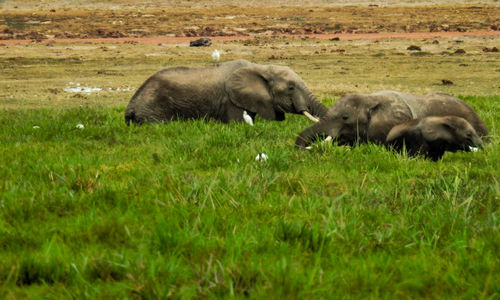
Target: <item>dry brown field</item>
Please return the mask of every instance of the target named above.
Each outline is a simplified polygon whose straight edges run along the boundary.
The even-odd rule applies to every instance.
[[[319,34],[352,33],[357,34],[387,32],[451,32],[498,31],[500,24],[500,5],[475,5],[393,6],[282,6],[260,7],[223,6],[214,8],[200,7],[169,7],[141,8],[126,6],[110,9],[82,7],[42,7],[38,9],[17,8],[4,4],[0,25],[0,40],[19,39],[39,40],[55,38],[87,38],[104,37],[108,38],[166,36],[245,36],[281,34]]]
[[[298,2],[290,2],[284,7],[280,1],[268,1],[266,7],[242,6],[242,2],[216,1],[165,1],[160,4],[146,5],[146,1],[5,1],[0,3],[0,66],[3,71],[0,75],[0,107],[22,108],[87,105],[124,106],[135,90],[147,77],[162,68],[174,65],[204,65],[212,63],[209,53],[218,48],[222,54],[221,60],[242,59],[268,64],[278,64],[290,66],[304,78],[315,94],[329,104],[340,95],[347,92],[370,92],[383,89],[391,89],[422,93],[439,90],[458,95],[494,95],[499,93],[500,71],[499,53],[493,50],[500,48],[500,6],[494,1],[454,5],[442,0],[431,6],[421,1],[385,2],[341,2],[358,5],[329,5],[328,1],[308,1],[306,6],[297,6]],[[103,92],[76,94],[62,92],[71,82],[103,88]],[[212,47],[189,48],[189,41],[205,35],[213,39]],[[420,47],[419,51],[407,50],[412,45]],[[443,85],[443,80],[450,80],[453,84]]]

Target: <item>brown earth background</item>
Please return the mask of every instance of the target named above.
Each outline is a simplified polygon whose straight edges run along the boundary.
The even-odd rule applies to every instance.
[[[221,39],[246,39],[258,36],[268,36],[285,35],[298,36],[307,35],[322,38],[331,38],[337,36],[344,38],[411,37],[453,36],[464,35],[496,35],[500,33],[500,5],[495,1],[485,1],[480,3],[466,2],[471,4],[450,5],[451,1],[440,1],[433,5],[423,6],[427,1],[408,1],[404,2],[386,1],[373,2],[363,1],[342,1],[333,6],[327,1],[306,1],[307,6],[297,6],[298,1],[286,2],[287,6],[281,6],[285,1],[274,1],[266,2],[267,7],[234,5],[242,2],[216,1],[164,1],[160,4],[149,4],[145,1],[112,1],[106,2],[90,1],[0,1],[0,44],[20,43],[24,41],[59,41],[67,39],[97,39],[101,38],[114,39],[118,42],[134,41],[150,43],[165,42],[183,42],[194,37],[217,37]],[[252,1],[244,3],[256,4]]]

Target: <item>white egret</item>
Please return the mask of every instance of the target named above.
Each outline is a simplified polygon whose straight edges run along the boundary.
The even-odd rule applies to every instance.
[[[220,59],[220,53],[217,49],[213,51],[212,54],[212,59],[216,62],[218,62]]]
[[[253,120],[251,116],[245,111],[243,111],[243,118],[245,122],[252,126],[254,125],[253,122]]]
[[[256,157],[255,160],[258,161],[265,161],[269,158],[268,157],[267,155],[263,153],[259,153]]]

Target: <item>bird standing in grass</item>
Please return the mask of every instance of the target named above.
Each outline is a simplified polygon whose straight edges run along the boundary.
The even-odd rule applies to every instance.
[[[217,49],[213,51],[212,54],[212,59],[216,62],[218,62],[220,59],[220,54],[218,50]]]
[[[263,153],[259,153],[256,157],[255,160],[258,161],[263,162],[267,161],[268,157],[267,155]]]
[[[254,125],[253,122],[253,120],[251,116],[244,110],[243,113],[243,118],[245,122],[252,126]]]

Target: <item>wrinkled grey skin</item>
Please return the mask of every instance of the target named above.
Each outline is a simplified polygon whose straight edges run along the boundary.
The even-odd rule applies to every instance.
[[[125,120],[127,124],[131,122],[138,123],[161,122],[176,119],[214,119],[222,122],[239,121],[243,120],[243,113],[244,109],[253,119],[256,114],[264,119],[281,121],[285,119],[285,113],[292,113],[299,114],[306,111],[313,115],[321,117],[326,114],[327,108],[316,99],[308,89],[304,81],[293,71],[289,67],[256,64],[243,60],[235,60],[211,66],[197,68],[179,67],[168,68],[158,72],[148,79],[138,90],[129,102],[125,112]]]
[[[319,138],[330,136],[341,145],[353,145],[359,143],[370,142],[384,144],[388,133],[394,126],[412,119],[430,116],[442,116],[449,115],[462,117],[471,124],[479,136],[486,136],[488,131],[484,122],[471,107],[461,100],[444,93],[437,92],[421,96],[393,91],[382,91],[370,94],[345,94],[328,111],[327,115],[314,125],[300,133],[295,144],[297,148],[304,148]]]
[[[390,130],[385,141],[387,146],[401,152],[405,148],[409,156],[423,155],[435,161],[441,158],[445,151],[455,152],[458,151],[470,151],[470,147],[480,147],[483,142],[470,123],[464,119],[459,117],[454,116],[434,117],[435,116],[418,119],[414,119],[395,126]]]

